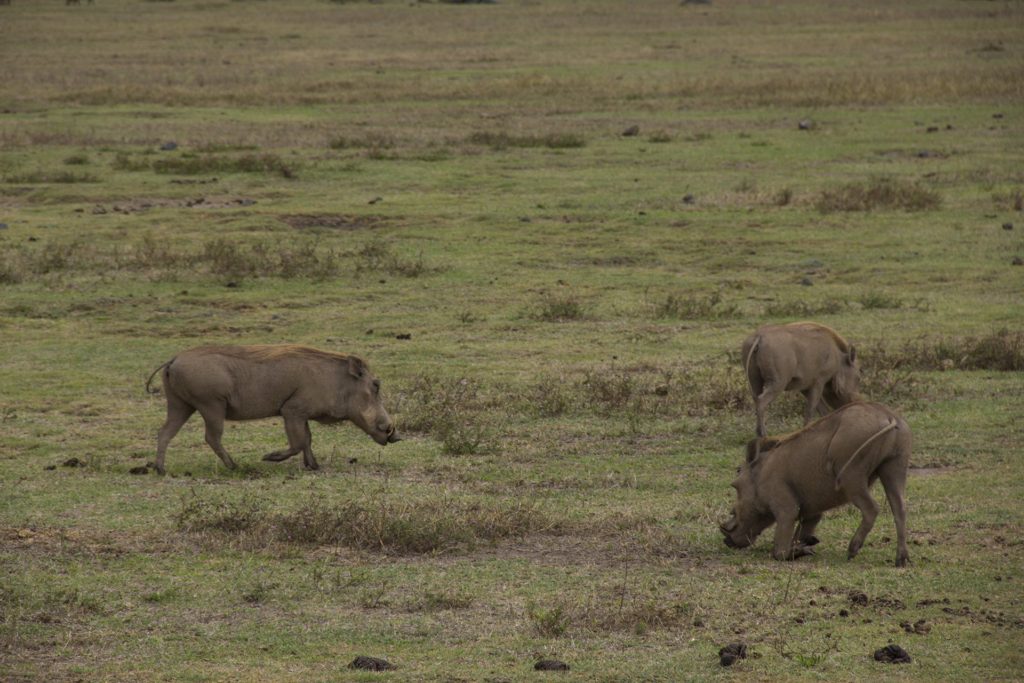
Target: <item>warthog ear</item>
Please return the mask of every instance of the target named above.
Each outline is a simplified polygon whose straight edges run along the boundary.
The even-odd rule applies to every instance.
[[[856,362],[856,351],[855,347],[851,345],[848,352],[847,357],[847,362],[851,365]]]
[[[353,356],[348,356],[348,370],[350,375],[357,379],[361,379],[366,371],[366,365],[360,358]]]

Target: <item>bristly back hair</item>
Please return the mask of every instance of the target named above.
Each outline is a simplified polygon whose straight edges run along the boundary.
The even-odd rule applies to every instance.
[[[290,357],[302,357],[340,361],[346,361],[353,358],[365,367],[365,362],[361,359],[348,354],[322,350],[299,344],[279,344],[277,345],[213,345],[196,348],[193,352],[211,355],[220,355],[259,362],[264,361],[270,361]]]

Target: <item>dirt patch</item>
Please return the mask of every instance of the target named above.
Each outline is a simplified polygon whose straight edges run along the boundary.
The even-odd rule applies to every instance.
[[[93,207],[92,212],[95,216],[110,213],[133,214],[145,212],[152,209],[165,208],[201,208],[216,209],[246,207],[257,204],[256,200],[244,197],[215,196],[211,197],[199,197],[175,199],[167,198],[142,198],[120,202],[109,206],[97,205]]]
[[[325,229],[349,231],[370,229],[382,226],[389,221],[387,217],[376,215],[351,215],[323,213],[325,214],[287,214],[279,216],[279,220],[296,229]]]

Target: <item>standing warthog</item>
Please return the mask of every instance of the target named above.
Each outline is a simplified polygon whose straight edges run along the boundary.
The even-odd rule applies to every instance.
[[[364,362],[355,356],[323,351],[299,345],[258,345],[254,346],[205,346],[184,351],[159,367],[149,377],[145,388],[151,393],[159,393],[149,388],[153,377],[162,370],[163,387],[167,402],[167,418],[158,433],[155,469],[163,475],[166,446],[197,409],[205,421],[205,440],[229,469],[237,467],[221,444],[224,420],[250,420],[282,415],[290,447],[266,454],[263,460],[282,461],[302,451],[306,469],[319,469],[311,448],[311,436],[308,419],[327,424],[350,420],[381,445],[400,441],[393,422],[383,406],[379,396],[380,382],[372,375]]]
[[[772,523],[777,524],[772,556],[778,560],[792,559],[811,553],[809,547],[817,543],[814,531],[824,512],[850,502],[862,512],[862,520],[849,545],[848,558],[856,557],[880,510],[870,494],[870,486],[880,478],[894,517],[897,535],[896,566],[904,566],[909,560],[906,539],[906,512],[904,496],[911,449],[911,433],[906,421],[881,404],[856,402],[845,406],[798,431],[781,437],[755,438],[748,443],[746,457],[732,486],[737,490],[737,500],[730,519],[719,526],[728,546],[738,548],[749,546]]]
[[[860,372],[856,359],[856,349],[829,327],[811,322],[797,322],[783,325],[767,325],[760,328],[743,342],[742,351],[746,373],[754,399],[757,418],[756,435],[762,437],[767,435],[764,413],[767,407],[783,391],[801,391],[806,398],[805,425],[812,420],[816,412],[822,413],[859,399]]]

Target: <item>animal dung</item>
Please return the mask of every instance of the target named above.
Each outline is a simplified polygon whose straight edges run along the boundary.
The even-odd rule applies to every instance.
[[[385,659],[363,656],[357,656],[348,666],[348,668],[372,671],[377,671],[394,670],[396,667]]]
[[[745,643],[738,642],[731,643],[719,650],[720,662],[721,666],[730,666],[737,661],[747,657],[747,647]]]
[[[913,658],[902,648],[894,643],[878,649],[874,652],[874,658],[877,662],[898,664],[901,663],[911,663]]]
[[[542,659],[535,663],[534,669],[540,671],[570,671],[570,666],[564,662],[552,659]]]
[[[621,134],[624,137],[630,137],[638,135],[640,131],[639,125],[633,125],[626,128]]]

